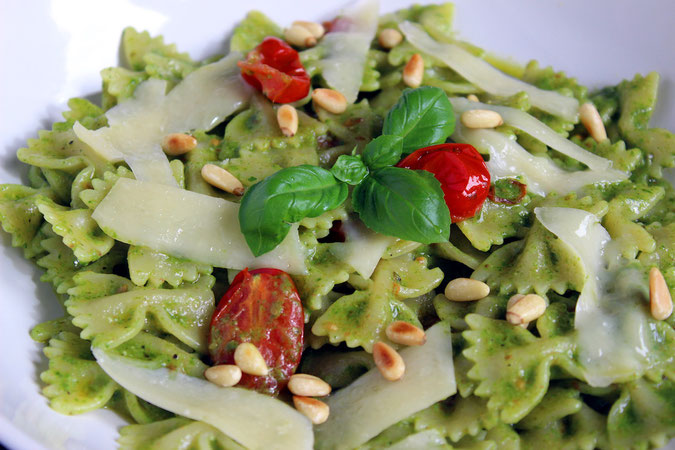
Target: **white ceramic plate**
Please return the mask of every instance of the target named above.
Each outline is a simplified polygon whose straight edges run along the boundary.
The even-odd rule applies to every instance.
[[[95,96],[100,90],[99,70],[117,63],[119,38],[123,27],[130,25],[164,35],[166,39],[198,58],[225,51],[228,34],[249,9],[261,9],[284,26],[298,18],[317,20],[332,18],[345,0],[296,0],[289,2],[250,0],[245,2],[130,0],[35,0],[31,2],[13,2],[3,0],[0,22],[0,183],[25,181],[26,167],[16,160],[15,152],[29,138],[59,119],[68,98],[75,96]],[[457,0],[455,26],[461,37],[496,53],[523,63],[533,59],[575,75],[583,83],[593,88],[615,83],[638,72],[659,71],[662,75],[661,94],[654,125],[673,128],[675,121],[675,62],[672,45],[675,41],[675,29],[672,25],[672,5],[669,0],[642,2],[623,0],[489,1]],[[49,285],[39,282],[39,271],[23,258],[20,251],[10,248],[8,234],[0,232],[0,442],[13,449],[65,448],[70,449],[113,449],[122,420],[107,410],[73,417],[62,416],[50,410],[40,393],[39,375],[46,363],[39,346],[30,340],[28,332],[35,324],[62,315]],[[382,0],[382,11],[390,11],[408,5],[411,0]]]

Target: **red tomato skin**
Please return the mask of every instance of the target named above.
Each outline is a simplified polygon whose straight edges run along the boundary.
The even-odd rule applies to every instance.
[[[446,203],[450,211],[452,222],[455,223],[473,217],[481,208],[488,194],[490,187],[490,175],[483,159],[473,146],[466,144],[457,144],[452,143],[430,146],[417,150],[399,162],[396,166],[417,170],[425,170],[432,173],[439,182],[444,193]]]
[[[298,53],[284,41],[275,37],[266,37],[262,43],[248,54],[246,60],[238,62],[242,76],[246,82],[264,94],[267,98],[276,103],[290,103],[304,98],[308,95],[310,87],[310,78],[301,63]]]
[[[304,313],[301,301],[294,283],[288,274],[278,269],[258,269],[250,271],[246,269],[238,274],[218,305],[212,319],[208,339],[209,351],[213,364],[234,364],[234,351],[239,343],[248,342],[256,345],[266,362],[271,372],[266,376],[257,376],[244,374],[238,385],[271,395],[277,395],[286,385],[290,377],[295,371],[302,355],[304,335]]]

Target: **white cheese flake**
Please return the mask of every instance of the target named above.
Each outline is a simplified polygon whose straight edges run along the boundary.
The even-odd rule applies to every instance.
[[[568,246],[580,260],[585,270],[586,279],[575,308],[575,322],[580,362],[584,368],[586,380],[592,386],[603,387],[615,382],[622,382],[641,375],[648,362],[650,336],[654,331],[648,322],[646,309],[639,292],[641,273],[636,269],[623,270],[619,273],[611,267],[611,238],[595,215],[579,209],[559,207],[540,207],[534,209],[537,219]]]
[[[258,257],[253,256],[240,229],[238,218],[239,204],[174,187],[124,178],[120,178],[95,210],[92,216],[105,233],[125,243],[144,246],[163,253],[222,268],[235,269],[270,267],[280,269],[292,274],[306,274],[305,260],[306,250],[299,240],[297,224],[293,226],[284,241],[272,251]]]
[[[137,179],[178,187],[172,175],[168,159],[161,148],[161,140],[170,133],[188,132],[192,130],[209,130],[246,104],[250,96],[250,89],[240,80],[237,62],[242,56],[238,53],[233,53],[219,61],[202,67],[191,73],[167,94],[167,82],[159,79],[148,79],[137,87],[132,98],[120,103],[106,112],[109,126],[94,130],[87,130],[78,121],[73,127],[75,134],[101,156],[111,162],[126,161]]]
[[[467,143],[490,154],[490,158],[486,164],[492,179],[524,176],[528,190],[542,196],[552,192],[563,194],[577,191],[586,185],[598,183],[614,183],[627,179],[628,175],[616,169],[567,171],[559,167],[548,157],[532,155],[516,142],[499,132],[491,129],[468,129],[458,122],[452,137],[455,142]]]
[[[249,449],[286,449],[311,450],[313,446],[312,426],[309,420],[290,406],[275,398],[248,389],[235,387],[220,387],[203,379],[190,376],[164,368],[158,369],[147,369],[134,364],[133,360],[93,347],[92,351],[99,365],[118,384],[141,399],[181,416],[208,423]]]
[[[375,367],[348,386],[338,391],[324,401],[330,406],[331,414],[325,423],[315,428],[317,449],[325,449],[338,450],[355,448],[371,439],[390,426],[423,409],[454,394],[456,389],[450,328],[446,322],[440,322],[427,330],[427,341],[423,346],[403,348],[400,352],[406,366],[406,371],[402,379],[395,382],[387,381]]]
[[[342,229],[345,235],[345,243],[330,243],[330,251],[339,259],[348,264],[364,278],[369,279],[386,250],[395,240],[395,238],[377,233],[369,229],[359,219],[350,219],[342,221]]]
[[[579,103],[575,98],[565,96],[555,91],[543,90],[517,79],[509,77],[482,59],[475,56],[457,45],[448,43],[441,43],[435,40],[418,26],[406,21],[399,25],[400,29],[411,44],[420,50],[438,59],[469,81],[490,94],[502,96],[511,96],[523,91],[527,93],[533,106],[554,115],[559,116],[571,122],[577,122]]]
[[[343,94],[349,103],[355,103],[361,84],[365,68],[366,60],[370,45],[375,36],[379,18],[379,0],[361,0],[343,11],[340,15],[336,27],[324,36],[320,45],[324,47],[326,54],[320,63],[322,68],[322,75],[328,85]]]

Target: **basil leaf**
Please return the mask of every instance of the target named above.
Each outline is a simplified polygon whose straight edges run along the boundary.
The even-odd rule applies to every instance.
[[[352,185],[358,185],[368,174],[368,169],[360,158],[356,156],[346,155],[341,155],[331,169],[331,173],[339,180]]]
[[[427,86],[405,91],[397,103],[388,113],[385,119],[382,133],[386,135],[396,135],[403,138],[403,153],[409,153],[420,148],[445,142],[447,138],[454,131],[455,123],[455,117],[451,104],[444,91],[438,88]]]
[[[403,140],[400,136],[385,135],[381,135],[368,143],[365,148],[362,155],[364,163],[371,169],[376,169],[394,165],[400,161],[403,150],[402,144]]]
[[[373,172],[360,184],[354,190],[352,196],[352,206],[366,225],[375,231],[388,235],[425,244],[448,241],[450,232],[450,215],[439,181],[429,172],[393,167],[386,167]]]
[[[266,178],[248,189],[242,199],[239,212],[240,228],[250,249],[255,256],[259,256],[272,250],[283,241],[290,229],[292,223],[297,222],[306,217],[316,217],[326,211],[336,208],[346,200],[348,193],[348,187],[336,179],[328,170],[316,166],[303,165],[283,169]]]

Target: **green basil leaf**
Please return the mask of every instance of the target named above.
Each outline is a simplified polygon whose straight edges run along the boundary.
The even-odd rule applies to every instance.
[[[248,189],[242,199],[239,212],[240,228],[250,249],[255,256],[259,256],[272,250],[284,240],[292,224],[306,217],[316,217],[326,211],[336,208],[346,200],[348,193],[348,187],[336,179],[330,171],[316,166],[302,165],[283,169],[266,178]]]
[[[331,173],[339,180],[352,185],[358,185],[368,174],[368,169],[359,157],[350,155],[341,155],[331,169]]]
[[[397,103],[388,113],[384,122],[382,134],[399,136],[403,138],[403,152],[408,153],[423,147],[443,143],[454,130],[455,124],[455,117],[451,104],[444,91],[438,88],[427,86],[405,91]]]
[[[385,135],[381,135],[368,143],[365,148],[362,155],[364,163],[371,169],[376,169],[395,165],[401,158],[403,150],[403,139],[399,136]]]
[[[373,172],[360,184],[354,189],[352,196],[353,208],[368,227],[380,233],[426,244],[448,241],[450,232],[450,215],[439,181],[429,172],[393,167],[385,167]]]

